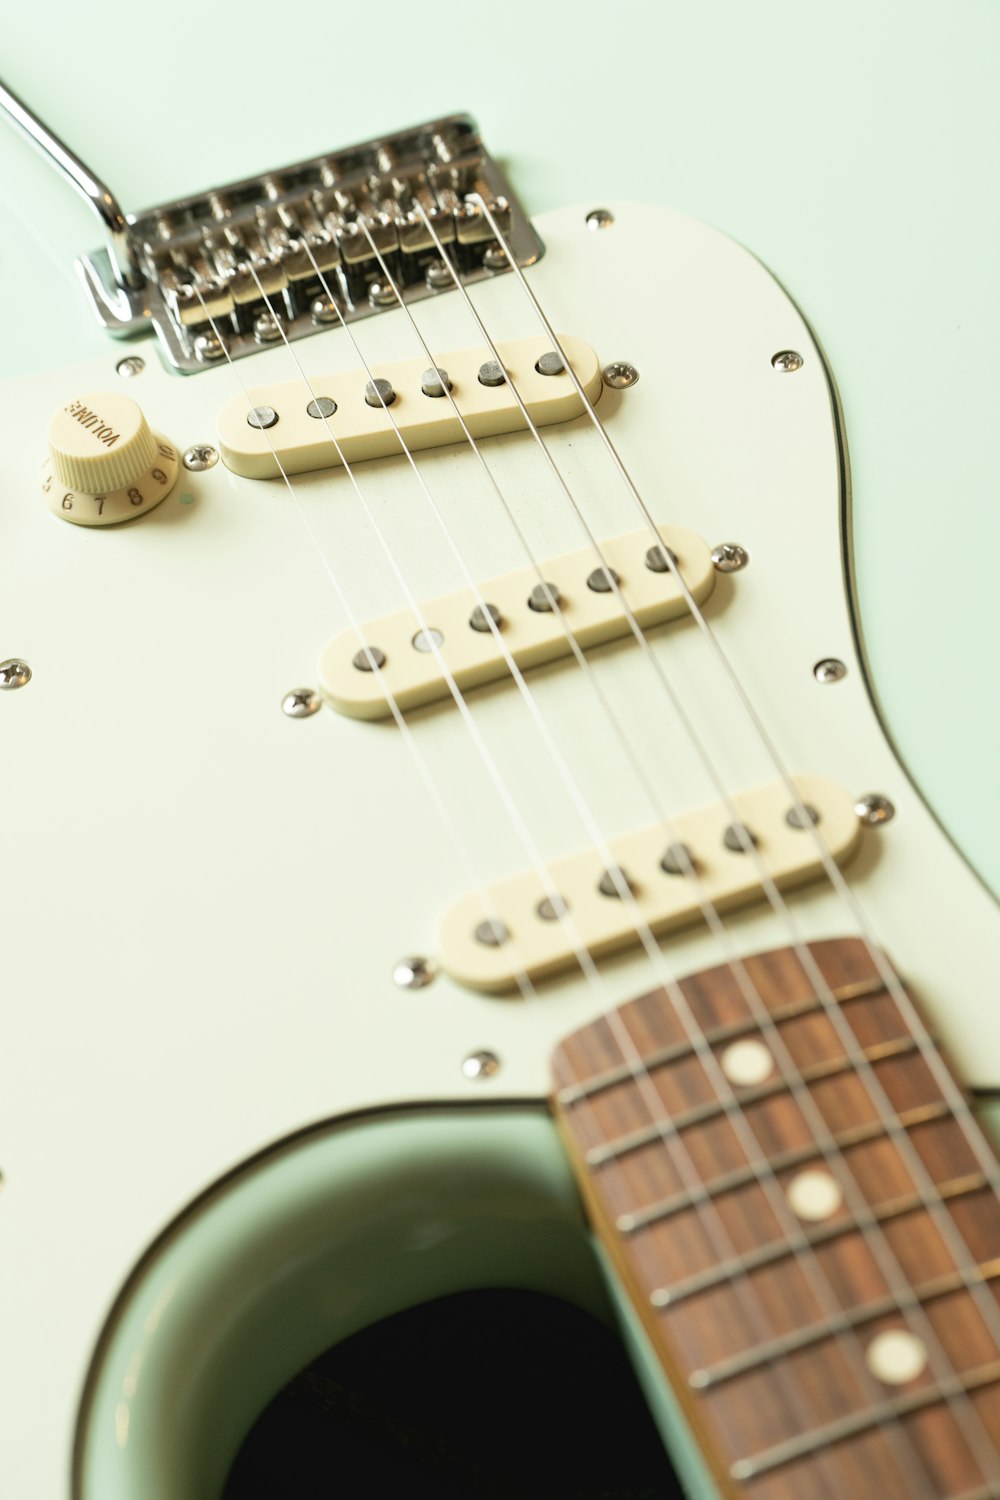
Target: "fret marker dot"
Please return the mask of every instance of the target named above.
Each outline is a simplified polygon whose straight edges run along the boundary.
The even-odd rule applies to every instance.
[[[797,1175],[787,1186],[787,1200],[798,1217],[812,1221],[818,1221],[831,1217],[841,1205],[843,1197],[839,1184],[829,1173],[819,1170],[807,1170]]]
[[[720,1059],[722,1069],[729,1082],[739,1086],[753,1086],[764,1082],[773,1072],[773,1058],[768,1048],[760,1040],[746,1039],[735,1042],[725,1049]]]
[[[924,1369],[927,1363],[927,1351],[921,1340],[907,1330],[897,1329],[881,1333],[874,1338],[866,1350],[866,1361],[872,1373],[882,1382],[893,1385],[902,1385],[916,1378]]]

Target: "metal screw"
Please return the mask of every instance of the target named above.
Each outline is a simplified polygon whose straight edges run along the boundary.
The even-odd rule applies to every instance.
[[[491,623],[498,629],[502,626],[502,619],[499,609],[494,605],[486,602],[485,606],[476,605],[469,618],[469,625],[475,631],[482,633],[487,633],[491,631]]]
[[[606,228],[614,223],[614,216],[609,210],[602,208],[590,211],[586,216],[586,223],[588,228],[593,231]]]
[[[510,934],[504,923],[498,919],[488,918],[478,924],[474,931],[477,941],[487,946],[499,947],[508,941]]]
[[[397,396],[390,382],[382,378],[376,378],[367,382],[365,388],[365,401],[370,407],[379,408],[393,404]]]
[[[433,961],[423,956],[410,956],[402,959],[393,967],[392,976],[394,983],[401,988],[414,990],[423,988],[430,984],[437,975],[437,967]]]
[[[494,272],[501,271],[507,266],[507,254],[500,245],[491,245],[485,250],[482,263],[485,269]]]
[[[259,430],[271,428],[278,422],[278,414],[273,408],[266,406],[252,408],[247,417],[248,425]]]
[[[711,554],[711,559],[716,570],[722,573],[726,574],[741,570],[747,566],[749,561],[749,554],[741,545],[733,543],[722,543],[713,548]]]
[[[847,667],[843,661],[833,658],[825,658],[816,663],[813,669],[813,674],[817,681],[824,684],[842,680],[847,674]]]
[[[498,1073],[501,1065],[498,1056],[493,1052],[486,1050],[480,1050],[470,1054],[462,1062],[462,1072],[466,1078],[479,1080],[491,1077]]]
[[[390,283],[371,282],[368,294],[369,300],[372,305],[378,307],[390,306],[396,302],[396,292]]]
[[[639,373],[636,367],[628,361],[612,361],[602,369],[602,377],[604,384],[611,388],[622,389],[633,386],[639,380]]]
[[[358,670],[368,672],[383,668],[386,661],[385,654],[376,646],[370,646],[359,650],[352,659],[353,666]]]
[[[669,571],[669,561],[677,566],[677,557],[673,550],[660,545],[654,545],[648,549],[645,555],[645,565],[648,569],[657,573],[665,573]]]
[[[794,373],[803,367],[803,357],[797,352],[792,350],[784,350],[773,355],[771,362],[773,368],[777,371],[783,373]]]
[[[568,904],[560,895],[551,898],[545,897],[536,905],[536,913],[541,920],[548,921],[556,921],[568,913]]]
[[[333,299],[327,296],[321,296],[314,299],[310,306],[310,313],[314,322],[321,324],[327,324],[339,321],[337,306]]]
[[[498,361],[490,360],[482,364],[478,373],[478,381],[485,386],[495,387],[504,384],[506,380],[506,374],[502,366]]]
[[[253,327],[253,333],[256,341],[262,343],[273,343],[281,338],[281,327],[276,317],[269,311],[264,311],[256,316]]]
[[[419,630],[413,637],[411,643],[416,650],[425,653],[431,653],[440,648],[444,640],[444,636],[441,631],[433,627]]]
[[[421,378],[421,389],[423,394],[432,398],[439,398],[452,389],[452,384],[446,370],[441,367],[433,367],[425,370]]]
[[[865,826],[874,827],[879,826],[891,820],[895,813],[895,808],[892,802],[883,794],[865,794],[855,804],[855,812],[859,819]]]
[[[545,376],[556,376],[564,372],[565,366],[563,359],[555,350],[543,354],[535,364],[535,370]]]
[[[620,582],[619,576],[612,568],[600,567],[591,572],[587,580],[587,585],[592,591],[602,593],[611,592],[614,586]]]
[[[452,273],[448,265],[441,258],[429,263],[425,272],[425,281],[430,290],[441,290],[450,287],[453,283]]]
[[[743,823],[732,823],[724,831],[723,842],[726,848],[733,852],[743,854],[758,846],[759,841],[756,835]]]
[[[337,410],[337,403],[331,398],[322,396],[308,402],[306,412],[310,418],[319,419],[325,419],[333,416]]]
[[[145,368],[145,362],[143,358],[137,355],[130,355],[119,360],[116,365],[116,371],[122,378],[131,378],[142,373]]]
[[[672,875],[688,875],[694,872],[694,860],[689,846],[685,843],[677,842],[669,845],[661,858],[660,867],[666,873]]]
[[[0,689],[15,689],[25,686],[32,676],[31,670],[27,663],[17,658],[9,658],[0,663]]]
[[[633,893],[634,887],[626,872],[619,867],[612,867],[605,871],[598,884],[598,889],[601,894],[607,897],[620,898],[624,895]]]
[[[218,461],[219,455],[217,450],[213,446],[202,444],[196,444],[188,448],[183,455],[183,463],[186,469],[196,472],[201,472],[213,468]]]
[[[533,588],[528,599],[529,608],[537,612],[552,612],[561,601],[561,595],[557,586],[550,582],[543,582]]]
[[[201,362],[209,362],[223,357],[225,350],[221,340],[214,332],[206,332],[196,336],[193,341],[193,350],[196,358]]]
[[[298,688],[290,691],[285,695],[282,701],[282,710],[287,716],[297,719],[309,717],[316,713],[322,704],[319,694],[315,690],[308,688]]]

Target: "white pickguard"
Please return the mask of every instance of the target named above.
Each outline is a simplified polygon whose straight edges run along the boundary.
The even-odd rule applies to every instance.
[[[108,1305],[144,1246],[200,1189],[262,1147],[308,1123],[385,1100],[544,1094],[550,1047],[574,1026],[655,982],[641,956],[606,963],[601,988],[561,979],[530,1004],[464,991],[444,977],[415,994],[395,988],[390,971],[403,954],[433,952],[438,915],[470,886],[396,727],[322,713],[298,723],[279,711],[286,690],[313,682],[322,645],[348,623],[297,505],[280,481],[243,481],[222,468],[184,475],[170,500],[134,524],[100,534],[59,523],[37,493],[48,414],[73,394],[117,388],[117,347],[91,366],[6,384],[0,476],[1,655],[23,655],[33,681],[0,701],[4,775],[3,871],[5,1039],[0,1060],[0,1290],[5,1338],[20,1356],[2,1364],[0,1493],[24,1500],[61,1497],[80,1382]],[[1000,1080],[1000,1030],[976,1024],[992,997],[1000,917],[893,761],[870,708],[853,645],[844,588],[841,483],[825,374],[800,316],[754,258],[719,234],[663,209],[621,205],[613,229],[592,233],[577,208],[538,221],[548,251],[530,279],[556,327],[641,370],[634,389],[604,393],[598,410],[655,517],[750,549],[749,569],[719,582],[706,614],[792,770],[829,776],[854,793],[886,792],[898,810],[848,872],[881,941],[934,1018],[968,1082]],[[656,820],[581,672],[565,662],[531,674],[529,686],[607,837]],[[413,735],[483,884],[530,865],[456,710],[446,703],[413,716]],[[499,684],[470,698],[476,722],[545,858],[590,842],[514,687]],[[632,641],[596,652],[593,665],[669,812],[716,800],[711,783]],[[693,625],[672,625],[653,644],[733,790],[773,779],[774,771]],[[333,471],[291,481],[328,562],[362,621],[405,603],[346,475]],[[419,599],[461,587],[465,579],[403,459],[362,465],[356,475]],[[459,445],[417,460],[472,574],[483,579],[524,565],[524,555],[471,453]],[[583,546],[579,525],[526,434],[489,442],[486,456],[540,558]],[[215,416],[239,385],[226,366],[186,380],[167,376],[147,349],[147,370],[129,386],[154,426],[181,447],[214,440]],[[585,418],[545,437],[595,533],[612,537],[642,523]],[[494,338],[530,336],[538,324],[510,275],[475,291]],[[416,310],[431,346],[456,349],[477,341],[468,312],[454,293]],[[371,362],[420,354],[399,311],[354,326]],[[790,898],[806,936],[850,933],[854,926],[832,891],[822,888]],[[332,331],[295,347],[307,371],[358,366],[349,337]],[[787,930],[762,907],[727,922],[743,953],[788,941]],[[714,942],[697,930],[665,943],[666,962],[681,974],[720,960]],[[239,367],[248,383],[296,377],[292,355],[278,347]],[[485,1046],[500,1055],[502,1071],[486,1083],[463,1076],[462,1057]],[[845,681],[821,687],[812,664],[830,655],[849,663]],[[791,347],[806,357],[797,374],[777,375],[770,356]]]

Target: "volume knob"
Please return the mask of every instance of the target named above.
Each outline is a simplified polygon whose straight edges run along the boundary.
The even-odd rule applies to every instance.
[[[152,432],[138,403],[119,393],[96,393],[71,400],[53,415],[49,429],[49,458],[44,462],[42,488],[53,511],[64,519],[81,525],[102,526],[132,518],[156,506],[169,492],[178,476],[179,462],[176,450],[160,435]]]

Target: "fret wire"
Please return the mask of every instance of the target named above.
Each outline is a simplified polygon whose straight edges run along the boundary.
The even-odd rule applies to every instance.
[[[659,1137],[659,1122],[654,1121],[651,1125],[588,1151],[586,1157],[587,1165],[599,1166],[618,1160],[623,1156],[655,1142]],[[678,1130],[712,1121],[725,1111],[720,1101],[692,1107],[684,1113],[670,1116],[670,1124]],[[779,1096],[787,1091],[787,1082],[781,1077],[741,1089],[738,1095],[740,1103],[744,1106]],[[807,1083],[821,1082],[853,1070],[850,1059],[835,1058],[802,1069],[802,1078]],[[916,1049],[916,1042],[908,1036],[877,1044],[867,1050],[866,1055],[877,1062],[912,1054]]]
[[[618,1084],[628,1082],[634,1075],[625,1065],[601,1073],[580,1083],[569,1085],[558,1091],[557,1098],[561,1105],[570,1106]],[[756,1032],[759,1028],[755,1018],[748,1017],[739,1021],[704,1030],[705,1038],[712,1046]],[[688,1042],[678,1042],[644,1055],[646,1071],[695,1055],[695,1048]],[[885,984],[878,977],[852,985],[839,987],[831,992],[840,1005],[862,998],[870,998],[885,990]],[[771,1014],[778,1024],[822,1011],[823,1005],[819,997],[811,995],[804,999],[773,1010]]]
[[[849,1219],[818,1226],[808,1233],[800,1233],[795,1240],[781,1240],[747,1253],[729,1266],[716,1266],[711,1270],[697,1273],[672,1286],[655,1289],[649,1298],[653,1306],[659,1308],[673,1307],[683,1301],[716,1288],[739,1273],[746,1274],[792,1256],[798,1248],[821,1246],[855,1232],[862,1227],[873,1227],[917,1211],[924,1206],[918,1194],[913,1194],[886,1202],[870,1212],[867,1225],[858,1225]],[[942,1201],[948,1202],[984,1191],[990,1186],[984,1174],[974,1173],[942,1183],[940,1187]]]
[[[621,1214],[615,1219],[616,1226],[622,1233],[629,1234],[648,1227],[695,1205],[695,1194],[679,1193],[646,1207]],[[755,1175],[751,1167],[734,1169],[698,1187],[696,1202],[701,1203],[753,1183]],[[834,1138],[839,1149],[848,1149],[886,1136],[883,1121],[873,1121],[838,1133]],[[785,1171],[815,1160],[820,1151],[813,1143],[772,1155],[770,1159],[774,1172]],[[950,1111],[944,1100],[936,1104],[917,1107],[903,1116],[909,1128],[950,1118]],[[860,1223],[854,1219],[855,1226],[861,1228]]]
[[[897,1310],[895,1301],[890,1295],[843,1312],[832,1322],[815,1323],[709,1366],[691,1372],[687,1382],[696,1390],[710,1390],[741,1375],[750,1373],[773,1360],[824,1342],[835,1333],[858,1327],[879,1318],[890,1316]],[[924,1305],[941,1297],[970,1289],[972,1280],[991,1281],[1000,1276],[1000,1262],[995,1261],[979,1266],[976,1279],[957,1271],[914,1286],[905,1306]]]
[[[766,1449],[760,1453],[736,1460],[730,1467],[730,1476],[739,1482],[756,1479],[799,1458],[810,1455],[819,1448],[827,1448],[879,1425],[886,1415],[898,1419],[948,1400],[953,1395],[966,1395],[1000,1381],[1000,1359],[971,1371],[947,1377],[945,1381],[929,1385],[911,1393],[881,1403],[877,1407],[843,1417]],[[987,1489],[987,1494],[995,1494],[996,1486]]]

